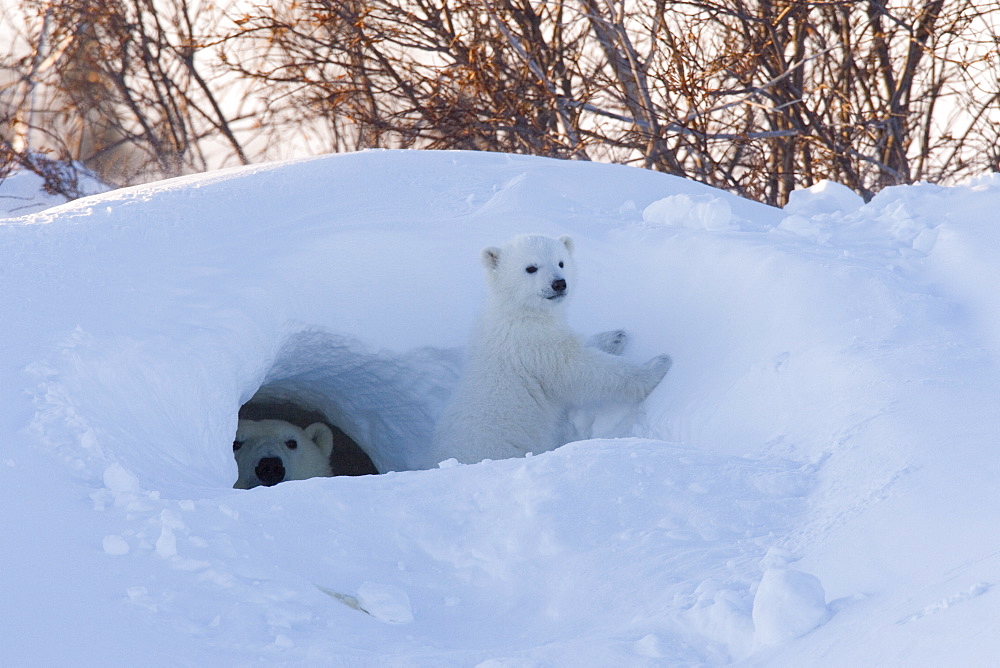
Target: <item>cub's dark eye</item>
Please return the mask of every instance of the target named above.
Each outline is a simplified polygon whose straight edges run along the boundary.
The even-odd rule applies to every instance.
[[[532,265],[533,266],[530,266],[526,267],[525,271],[530,274],[532,274],[536,272],[537,271],[537,267]]]
[[[289,440],[288,439],[285,443],[286,447],[293,450],[297,448],[297,441],[293,439]]]
[[[240,449],[241,445],[242,446],[244,441],[234,440],[233,445],[233,450],[234,452]]]
[[[564,262],[562,261],[561,260],[558,264],[559,267],[562,268],[564,267]]]

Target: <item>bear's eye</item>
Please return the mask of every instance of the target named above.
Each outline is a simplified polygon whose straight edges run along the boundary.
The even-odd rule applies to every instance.
[[[241,445],[242,446],[244,441],[234,440],[233,445],[233,450],[234,452],[240,449]]]
[[[559,267],[562,268],[564,267],[564,262],[562,261],[561,260],[558,264]]]
[[[525,271],[530,274],[537,272],[537,267],[533,265],[526,267]]]
[[[293,450],[297,448],[297,441],[293,439],[289,440],[288,439],[285,443],[286,447]]]

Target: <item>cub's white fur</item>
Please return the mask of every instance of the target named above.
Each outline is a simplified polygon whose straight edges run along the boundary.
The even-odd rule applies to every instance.
[[[503,247],[487,247],[481,254],[490,294],[469,342],[465,374],[436,428],[432,455],[439,461],[453,457],[466,464],[552,450],[562,444],[569,408],[608,401],[640,402],[655,388],[671,366],[670,356],[661,355],[640,366],[615,355],[623,349],[627,335],[621,330],[596,335],[586,344],[570,331],[564,316],[565,299],[575,288],[571,238],[564,236],[557,239],[522,234]]]

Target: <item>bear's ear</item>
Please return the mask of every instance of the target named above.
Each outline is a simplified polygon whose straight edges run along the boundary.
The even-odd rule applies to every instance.
[[[320,422],[316,422],[305,428],[304,432],[307,438],[315,443],[325,457],[329,458],[333,450],[333,434],[328,426]]]
[[[497,269],[499,262],[501,251],[501,249],[497,247],[489,247],[484,249],[481,254],[481,260],[484,266],[488,269],[493,270]]]
[[[558,240],[563,243],[566,248],[571,255],[573,253],[574,245],[572,238],[564,235],[559,237]]]

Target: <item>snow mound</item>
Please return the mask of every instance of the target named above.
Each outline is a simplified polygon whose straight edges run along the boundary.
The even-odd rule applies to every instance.
[[[693,196],[681,193],[658,200],[648,205],[642,212],[643,220],[648,223],[669,226],[679,225],[695,229],[721,231],[738,229],[732,222],[732,214],[730,205],[725,199],[708,195],[699,195]]]
[[[808,573],[780,568],[771,568],[764,572],[753,601],[752,616],[757,642],[763,644],[775,644],[798,638],[829,620],[830,612],[826,604],[824,589],[818,578]]]
[[[834,183],[817,185],[783,212],[666,175],[626,167],[481,153],[375,151],[215,172],[106,193],[0,222],[0,365],[0,505],[9,511],[0,553],[0,626],[5,660],[11,664],[208,663],[459,665],[987,665],[1000,651],[996,633],[1000,536],[984,509],[999,505],[997,435],[1000,431],[1000,311],[996,297],[1000,180],[991,176],[954,189],[924,185],[886,189],[865,205]],[[642,407],[606,407],[575,421],[580,441],[539,456],[473,465],[427,460],[426,442],[462,367],[463,348],[484,292],[478,251],[524,231],[574,237],[581,285],[569,309],[571,324],[582,336],[622,327],[632,334],[626,356],[639,361],[667,351],[675,367]],[[318,413],[359,443],[383,475],[322,478],[238,491],[232,443],[241,409]]]
[[[844,185],[828,180],[823,180],[810,187],[794,191],[790,194],[788,203],[784,207],[784,212],[808,218],[818,215],[825,215],[838,214],[843,215],[856,212],[865,204],[862,197]]]

